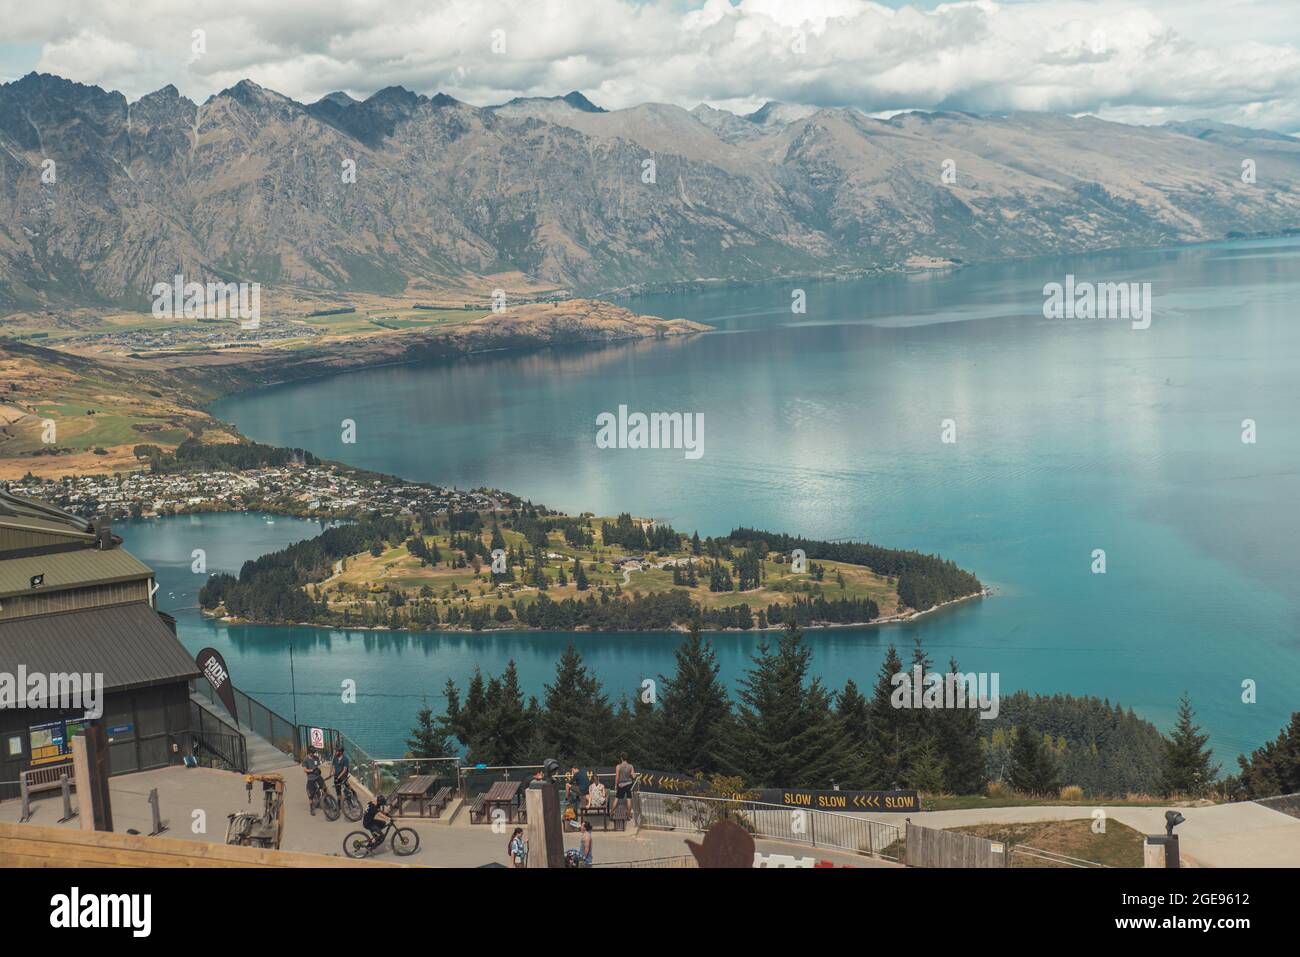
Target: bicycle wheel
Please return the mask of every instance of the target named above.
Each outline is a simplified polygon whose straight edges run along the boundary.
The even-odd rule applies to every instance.
[[[354,791],[350,788],[345,788],[343,792],[342,811],[343,815],[350,821],[354,822],[359,821],[362,815],[362,810],[359,800]]]
[[[348,834],[343,843],[343,849],[346,857],[357,859],[367,857],[370,852],[369,842],[371,835],[365,831],[356,831]]]
[[[336,821],[340,815],[340,808],[338,800],[335,796],[327,792],[321,793],[321,806],[328,821]]]
[[[399,856],[408,856],[415,853],[418,849],[420,840],[417,832],[410,828],[396,828],[391,841],[393,852]]]

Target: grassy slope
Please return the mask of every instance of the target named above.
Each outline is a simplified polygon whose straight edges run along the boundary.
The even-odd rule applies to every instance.
[[[197,407],[186,392],[175,384],[54,350],[0,343],[0,478],[17,478],[28,472],[49,476],[130,469],[139,467],[131,451],[137,444],[156,444],[170,449],[195,432],[212,441],[233,441],[237,436]],[[46,442],[46,420],[54,422],[54,442]]]
[[[1009,848],[1018,845],[1049,851],[1111,867],[1142,867],[1144,834],[1115,820],[1107,820],[1104,834],[1093,832],[1093,819],[1087,817],[1081,820],[969,825],[951,829],[959,832],[1005,843]],[[1054,865],[1023,854],[1013,858],[1016,867],[1049,867]]]

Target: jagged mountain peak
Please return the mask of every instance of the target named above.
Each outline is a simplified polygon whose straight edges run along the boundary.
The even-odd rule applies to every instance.
[[[573,107],[583,112],[596,113],[603,113],[608,111],[603,108],[598,106],[593,103],[584,95],[580,92],[575,90],[563,96],[561,99]]]
[[[768,100],[759,109],[741,118],[760,126],[782,126],[807,117],[818,111],[818,107],[794,104],[788,104],[774,100]]]
[[[509,117],[530,117],[546,119],[562,115],[567,111],[591,114],[607,113],[607,110],[596,105],[582,93],[575,90],[564,95],[519,97],[515,97],[507,102],[486,107],[488,111]]]
[[[361,102],[344,91],[333,91],[320,98],[316,103],[331,103],[342,107],[346,107]]]
[[[916,257],[967,261],[1212,239],[1232,233],[1279,233],[1300,228],[1300,141],[1200,122],[1177,128],[1142,127],[1050,114],[902,114],[886,122],[849,108],[817,108],[770,101],[746,117],[703,104],[690,111],[655,102],[606,112],[578,92],[482,109],[442,93],[427,97],[395,85],[362,100],[335,92],[305,107],[248,79],[211,98],[200,111],[169,85],[127,107],[124,96],[49,75],[34,74],[0,87],[0,250],[0,311],[48,301],[147,304],[149,288],[176,265],[221,264],[222,274],[304,290],[362,290],[394,295],[455,288],[477,297],[508,271],[586,294],[643,284],[821,275],[896,267]],[[1243,190],[1224,171],[1239,167],[1244,136],[1267,157],[1271,189]],[[47,155],[60,160],[57,190],[34,173]],[[340,179],[340,157],[357,160],[355,180]],[[956,182],[942,182],[938,172],[948,158],[955,162]],[[657,183],[643,180],[648,157],[657,163]]]

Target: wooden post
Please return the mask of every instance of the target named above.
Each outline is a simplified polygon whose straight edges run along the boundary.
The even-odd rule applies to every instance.
[[[31,800],[29,786],[25,772],[21,772],[19,777],[21,800],[21,810],[19,822],[24,823],[28,821],[32,815]]]
[[[564,864],[564,854],[562,826],[557,788],[553,782],[533,781],[525,791],[525,804],[527,812],[528,868],[541,867],[562,868]]]
[[[71,742],[73,758],[75,788],[78,796],[79,826],[81,830],[95,831],[95,815],[93,811],[94,797],[90,784],[90,764],[87,751],[86,739],[83,733],[73,737]]]
[[[113,831],[108,765],[104,729],[97,721],[86,725],[83,733],[73,738],[74,773],[80,808],[80,825],[83,830]],[[87,806],[91,813],[86,814]]]

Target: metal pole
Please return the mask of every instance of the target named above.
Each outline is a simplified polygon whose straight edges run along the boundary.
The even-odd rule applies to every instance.
[[[296,707],[296,685],[294,673],[294,661],[292,644],[290,644],[289,650],[289,654],[291,673],[291,690],[293,713],[293,722],[296,728],[298,725],[298,719]]]
[[[60,819],[60,823],[66,822],[76,815],[77,812],[72,809],[71,802],[71,784],[69,778],[65,771],[61,776],[60,780],[64,809],[64,816]]]
[[[152,788],[149,794],[148,799],[151,809],[153,828],[149,836],[156,836],[162,833],[168,829],[165,823],[161,821],[157,788]]]

